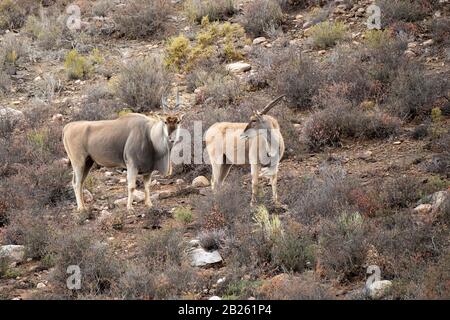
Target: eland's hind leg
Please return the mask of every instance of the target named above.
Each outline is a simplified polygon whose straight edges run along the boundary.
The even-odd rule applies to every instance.
[[[274,205],[279,205],[280,203],[278,199],[277,186],[277,172],[270,177],[270,181],[272,188],[273,202],[276,204]]]
[[[219,180],[221,169],[222,164],[219,164],[211,163],[212,172],[211,181],[211,187],[214,192],[220,188],[219,181]]]
[[[232,164],[222,164],[220,168],[219,176],[218,179],[219,183],[218,181],[219,186],[221,186],[225,180],[229,173],[232,166]]]
[[[77,209],[78,211],[82,211],[86,209],[83,199],[82,189],[83,175],[85,169],[85,165],[77,165],[73,163],[72,162],[73,172],[72,185],[74,190],[77,204]]]

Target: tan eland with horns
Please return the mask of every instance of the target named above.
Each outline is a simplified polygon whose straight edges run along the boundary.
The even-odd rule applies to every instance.
[[[226,178],[233,164],[234,165],[251,165],[252,187],[252,193],[251,204],[255,203],[258,190],[259,177],[269,177],[272,188],[273,201],[278,205],[277,183],[278,169],[279,163],[284,153],[285,146],[278,122],[275,118],[266,114],[285,96],[283,95],[278,97],[265,106],[262,111],[256,112],[252,115],[248,123],[219,122],[212,125],[207,131],[205,135],[206,146],[212,169],[212,176],[211,183],[213,191],[219,189]]]

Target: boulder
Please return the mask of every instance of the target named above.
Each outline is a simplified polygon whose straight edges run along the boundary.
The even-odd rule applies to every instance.
[[[430,204],[421,204],[419,205],[413,209],[414,213],[421,214],[425,215],[426,214],[430,213],[432,210],[432,205]]]
[[[25,119],[23,112],[7,107],[0,107],[0,123],[7,122],[14,126],[15,125],[21,121]]]
[[[25,257],[25,247],[21,245],[5,245],[0,247],[0,258],[5,258],[9,261],[13,263],[20,263],[24,261]]]
[[[207,251],[202,248],[195,248],[190,251],[189,254],[191,261],[191,265],[194,267],[207,267],[222,263],[222,258],[220,254],[217,250],[215,251],[210,251],[212,252]]]
[[[192,183],[192,186],[196,188],[201,187],[206,187],[210,185],[209,181],[206,177],[202,176],[199,176],[195,178]]]
[[[226,66],[226,69],[231,72],[234,73],[242,73],[251,70],[251,65],[247,63],[241,61],[239,62],[231,63]]]
[[[381,281],[376,281],[366,287],[368,297],[375,300],[383,298],[386,294],[388,290],[392,287],[392,282],[388,280],[379,280]]]
[[[435,211],[439,210],[444,202],[445,202],[450,195],[450,191],[446,190],[442,190],[444,191],[439,191],[434,193],[431,198],[431,202],[432,210]]]
[[[258,45],[262,43],[267,41],[268,40],[264,37],[257,37],[259,38],[255,38],[253,41],[253,45]]]

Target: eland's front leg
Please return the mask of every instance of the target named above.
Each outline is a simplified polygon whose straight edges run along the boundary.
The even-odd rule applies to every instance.
[[[259,174],[259,166],[256,164],[252,164],[251,167],[252,187],[252,192],[251,201],[250,205],[253,206],[256,204],[256,199],[258,194],[259,188],[259,184],[258,186],[259,180],[258,182]]]
[[[131,211],[132,209],[133,198],[134,192],[136,188],[136,179],[138,172],[134,165],[128,165],[127,167],[127,171],[128,191],[128,195],[127,210]]]
[[[145,194],[145,205],[149,208],[153,207],[152,206],[152,203],[150,197],[150,192],[151,178],[151,174],[149,174],[143,176],[144,180]]]

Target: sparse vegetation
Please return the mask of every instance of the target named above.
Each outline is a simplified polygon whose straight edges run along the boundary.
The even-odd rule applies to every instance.
[[[114,86],[115,92],[119,98],[136,112],[141,112],[153,110],[160,107],[161,99],[163,95],[167,92],[170,79],[168,74],[164,67],[160,58],[155,55],[150,57],[142,58],[132,61],[128,64],[123,66]]]
[[[128,3],[120,10],[114,14],[114,20],[117,25],[118,32],[124,37],[133,39],[155,37],[164,33],[167,23],[168,16],[171,11],[171,6],[169,1],[161,0],[143,0],[139,1],[133,1]]]
[[[210,21],[224,20],[237,12],[234,2],[234,0],[204,0],[198,1],[192,0],[188,0],[185,4],[185,10],[188,17],[191,21],[195,22],[200,23],[204,17],[208,17]]]
[[[279,4],[276,0],[258,0],[248,4],[244,13],[244,26],[247,32],[248,32],[255,36],[260,36],[265,34],[272,29],[276,29],[280,27],[283,21],[283,14],[281,8]]]
[[[316,48],[321,49],[325,49],[334,46],[338,41],[343,39],[345,35],[346,29],[345,25],[339,22],[333,23],[327,21],[318,24],[312,27],[311,31],[312,45]]]

